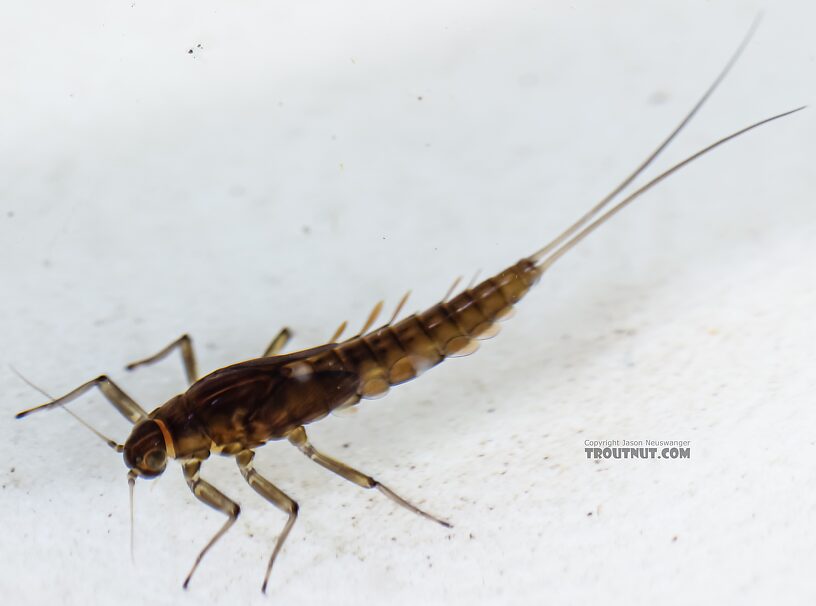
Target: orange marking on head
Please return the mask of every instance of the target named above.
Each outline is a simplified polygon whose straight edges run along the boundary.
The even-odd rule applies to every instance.
[[[170,458],[175,458],[176,454],[172,437],[166,425],[162,420],[158,419],[152,419],[158,426],[163,436],[167,453]]]

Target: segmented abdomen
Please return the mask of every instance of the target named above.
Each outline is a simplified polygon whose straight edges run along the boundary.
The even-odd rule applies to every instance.
[[[412,315],[392,325],[387,325],[339,344],[335,347],[311,357],[308,361],[314,371],[329,370],[344,370],[360,377],[356,396],[332,407],[353,405],[361,398],[377,398],[386,394],[390,386],[411,380],[448,357],[466,355],[478,349],[478,339],[489,338],[498,332],[497,321],[509,316],[514,304],[518,302],[539,279],[541,272],[534,262],[528,259],[524,259],[509,268],[450,299],[439,303],[423,312]]]

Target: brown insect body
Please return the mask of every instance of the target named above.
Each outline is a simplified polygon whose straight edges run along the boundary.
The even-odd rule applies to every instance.
[[[219,369],[197,381],[183,394],[175,397],[151,413],[149,419],[162,421],[167,430],[168,446],[178,459],[205,459],[210,452],[232,454],[286,437],[294,430],[322,418],[335,409],[352,405],[364,398],[371,399],[383,396],[391,386],[409,381],[448,357],[465,355],[474,351],[475,340],[495,335],[495,323],[507,315],[540,277],[541,270],[532,260],[523,259],[511,267],[452,298],[437,304],[427,310],[339,343],[333,343],[291,354],[250,360]]]

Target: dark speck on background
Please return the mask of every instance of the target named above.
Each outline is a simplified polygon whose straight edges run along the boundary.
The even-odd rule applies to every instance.
[[[662,90],[655,90],[650,96],[648,100],[650,104],[655,105],[660,105],[664,103],[669,99],[669,95],[666,91]]]
[[[9,218],[13,218],[15,215],[14,211],[8,211],[6,214],[7,217]]]

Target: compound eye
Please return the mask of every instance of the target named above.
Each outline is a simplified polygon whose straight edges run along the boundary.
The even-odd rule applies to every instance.
[[[144,464],[147,469],[156,470],[162,469],[166,461],[166,451],[159,449],[154,449],[147,453],[144,458]]]

